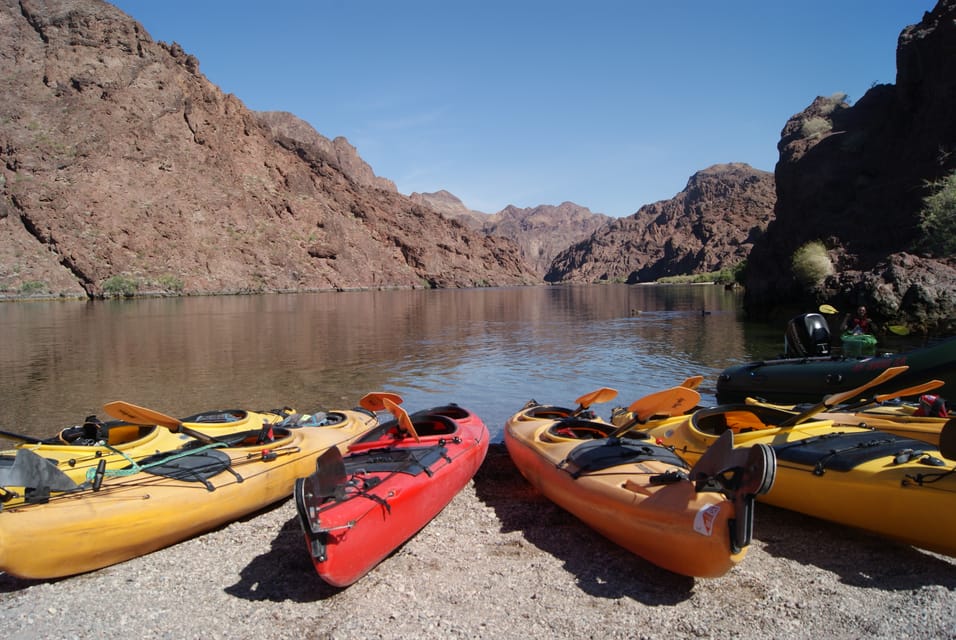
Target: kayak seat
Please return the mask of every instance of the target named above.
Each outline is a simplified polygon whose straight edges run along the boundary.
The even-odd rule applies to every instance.
[[[420,436],[436,436],[451,435],[457,431],[457,423],[452,419],[440,414],[428,414],[430,415],[417,416],[413,419],[413,423],[416,433]]]
[[[125,425],[116,425],[107,427],[107,443],[112,446],[115,446],[135,441],[148,435],[154,431],[157,427],[153,426]]]
[[[613,425],[572,418],[565,418],[550,426],[547,433],[558,438],[571,438],[585,440],[603,439],[608,437],[613,430]]]
[[[525,415],[531,418],[545,420],[560,420],[568,417],[572,415],[573,411],[567,408],[552,406],[539,405],[526,410]]]
[[[233,410],[222,410],[200,413],[182,419],[183,423],[226,423],[239,421],[245,418],[249,414],[244,410],[238,408]]]
[[[776,428],[779,423],[793,415],[770,406],[739,404],[737,405],[725,405],[699,411],[693,415],[692,422],[696,429],[706,434],[719,436],[728,429],[734,433],[746,433],[760,430]]]
[[[463,420],[469,417],[469,412],[465,409],[454,403],[451,403],[447,405],[426,410],[420,413],[425,414],[441,415],[456,420]]]
[[[69,427],[60,432],[59,436],[53,443],[63,443],[82,446],[95,446],[100,442],[104,442],[112,446],[128,443],[144,437],[152,432],[157,427],[153,426],[132,425],[120,422],[113,422],[103,423],[91,416],[81,425]]]
[[[743,411],[729,411],[707,416],[697,422],[697,428],[704,433],[719,436],[728,430],[736,434],[770,428],[751,413]]]

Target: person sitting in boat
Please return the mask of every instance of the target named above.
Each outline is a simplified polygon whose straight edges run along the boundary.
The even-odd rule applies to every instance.
[[[866,306],[860,305],[857,309],[855,314],[849,317],[843,331],[855,334],[874,334],[873,325],[867,314]]]
[[[913,415],[923,417],[949,417],[946,400],[940,396],[932,394],[924,394],[920,396],[918,407]]]

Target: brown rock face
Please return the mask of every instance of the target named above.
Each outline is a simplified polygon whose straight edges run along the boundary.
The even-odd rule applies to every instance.
[[[773,175],[740,163],[713,166],[693,175],[684,190],[672,199],[647,205],[630,217],[612,220],[589,237],[557,255],[545,277],[546,281],[586,283],[604,281],[647,282],[666,276],[711,272],[734,266],[746,258],[755,240],[767,226],[772,216],[775,197]]]
[[[905,28],[898,41],[896,84],[874,86],[852,107],[839,96],[818,99],[786,123],[779,143],[780,159],[776,168],[777,203],[775,220],[757,243],[748,262],[746,307],[754,317],[767,317],[789,307],[829,301],[848,308],[860,303],[872,304],[878,317],[893,318],[909,317],[927,328],[944,328],[954,323],[949,307],[929,301],[955,297],[956,283],[928,285],[934,278],[902,278],[901,264],[923,274],[952,272],[947,256],[911,255],[918,246],[920,214],[928,183],[956,171],[956,0],[943,0],[916,25]],[[791,258],[797,247],[814,240],[824,241],[837,272],[814,291],[804,291],[791,276]]]
[[[488,214],[468,209],[457,197],[445,190],[433,193],[411,194],[412,199],[424,202],[447,217],[459,220],[472,228],[480,230],[488,235],[511,239],[518,244],[522,255],[540,277],[549,270],[552,261],[562,250],[587,237],[610,220],[609,216],[591,212],[588,208],[569,202],[556,206],[543,204],[532,208],[520,208],[510,205],[496,214]]]
[[[225,95],[199,72],[199,61],[175,44],[155,43],[140,25],[115,8],[97,0],[0,1],[0,296],[27,292],[97,296],[125,283],[140,293],[204,293],[319,290],[382,287],[451,287],[531,283],[535,278],[511,242],[478,234],[395,192],[391,182],[377,177],[342,137],[330,143],[296,119],[279,114],[254,114],[232,95]]]
[[[519,245],[522,254],[541,277],[550,269],[553,259],[562,251],[577,242],[588,237],[612,219],[607,215],[593,213],[588,209],[568,201],[557,206],[543,205],[531,208],[518,208],[510,205],[487,220],[482,228],[485,233],[506,238],[513,238]]]

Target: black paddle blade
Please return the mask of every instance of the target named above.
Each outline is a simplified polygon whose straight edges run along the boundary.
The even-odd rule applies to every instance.
[[[732,431],[725,431],[704,453],[688,474],[691,481],[695,481],[698,491],[718,491],[734,502],[735,512],[731,541],[732,549],[736,552],[750,544],[753,530],[754,502],[757,495],[765,494],[771,490],[775,479],[777,464],[775,452],[769,445],[757,444],[750,447],[734,448]]]
[[[316,465],[316,470],[312,487],[315,496],[321,500],[335,495],[335,489],[347,481],[347,475],[344,460],[338,448],[332,447],[317,458]]]
[[[18,449],[12,465],[8,467],[0,467],[0,486],[15,487],[54,491],[70,491],[75,489],[79,486],[58,468],[47,460],[29,449]]]

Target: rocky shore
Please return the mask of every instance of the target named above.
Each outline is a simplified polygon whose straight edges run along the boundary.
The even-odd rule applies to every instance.
[[[313,572],[291,500],[258,515],[141,558],[95,572],[56,581],[27,581],[0,574],[0,627],[7,639],[48,638],[516,638],[539,637],[682,639],[687,638],[956,638],[956,560],[764,505],[758,507],[754,541],[744,562],[721,579],[697,580],[671,574],[616,547],[534,492],[515,470],[502,445],[494,445],[474,481],[425,529],[359,582],[342,591],[325,586]]]

